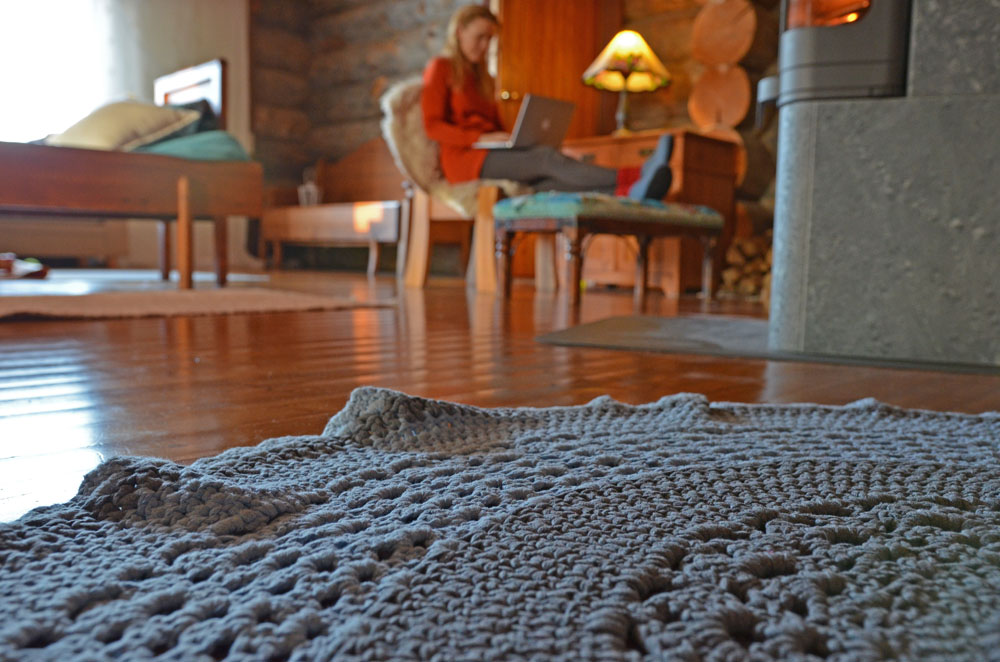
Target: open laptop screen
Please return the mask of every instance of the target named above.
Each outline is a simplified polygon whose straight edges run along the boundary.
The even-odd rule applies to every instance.
[[[511,149],[532,147],[538,145],[549,145],[553,147],[559,147],[568,129],[575,107],[573,103],[557,99],[531,94],[527,94],[522,102],[510,140],[494,142],[488,141],[474,143],[472,147],[482,149]]]

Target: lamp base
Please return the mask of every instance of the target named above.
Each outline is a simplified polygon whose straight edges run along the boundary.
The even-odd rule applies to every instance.
[[[614,135],[622,135],[629,132],[627,125],[628,103],[628,92],[623,88],[619,93],[619,100],[615,115],[617,126]]]

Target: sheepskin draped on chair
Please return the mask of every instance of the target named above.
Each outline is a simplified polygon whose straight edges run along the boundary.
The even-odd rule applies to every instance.
[[[430,235],[430,223],[437,220],[474,220],[472,247],[473,253],[467,274],[480,291],[496,291],[496,275],[493,267],[494,235],[492,205],[501,195],[512,196],[531,192],[525,185],[507,180],[478,180],[452,185],[444,177],[440,167],[438,144],[427,136],[424,126],[420,99],[423,86],[422,77],[416,76],[399,82],[390,87],[381,98],[383,117],[381,124],[383,136],[400,171],[415,187],[411,220],[410,243],[405,279],[407,286],[422,286],[426,280]],[[440,219],[435,218],[432,200],[442,202],[457,213]]]

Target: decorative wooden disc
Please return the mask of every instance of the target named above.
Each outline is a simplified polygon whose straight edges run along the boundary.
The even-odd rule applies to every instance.
[[[718,125],[726,127],[734,127],[741,122],[749,110],[751,99],[751,87],[749,78],[745,70],[740,65],[722,65],[707,68],[695,83],[688,101],[688,111],[692,120],[699,128],[706,129]]]
[[[753,44],[757,27],[757,14],[752,4],[746,0],[721,0],[706,3],[695,18],[692,30],[692,56],[703,63],[717,65],[738,63],[748,52]]]

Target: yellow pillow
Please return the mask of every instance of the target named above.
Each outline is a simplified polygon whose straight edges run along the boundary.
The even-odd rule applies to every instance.
[[[60,146],[105,150],[115,150],[128,151],[172,135],[199,120],[200,112],[193,110],[159,106],[136,101],[121,101],[108,104],[97,109],[62,133],[47,137],[46,144]]]

